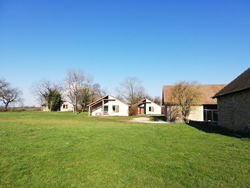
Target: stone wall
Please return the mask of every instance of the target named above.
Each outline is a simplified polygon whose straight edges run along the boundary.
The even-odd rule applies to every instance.
[[[193,126],[197,125],[209,127],[218,127],[218,122],[216,121],[200,121],[191,120],[187,121],[187,124],[191,125],[195,125]]]
[[[250,89],[230,94],[224,96],[218,97],[218,117],[219,123],[218,121],[219,126],[221,126],[234,131],[245,132],[249,131],[250,121]]]

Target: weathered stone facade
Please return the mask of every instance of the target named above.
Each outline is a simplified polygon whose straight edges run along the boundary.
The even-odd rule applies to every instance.
[[[218,115],[219,120],[218,124],[223,127],[227,128],[227,129],[241,132],[245,132],[249,131],[250,119],[250,89],[246,90],[245,90],[229,94],[223,96],[217,97],[218,105]]]

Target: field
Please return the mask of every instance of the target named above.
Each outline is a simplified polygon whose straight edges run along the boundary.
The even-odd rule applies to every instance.
[[[83,113],[75,115],[71,113],[50,112],[1,112],[0,117],[0,187],[250,187],[250,142],[248,138],[239,138],[202,130],[190,126],[183,123],[175,124],[152,124],[134,123],[123,121],[131,117],[122,118],[116,117],[89,117]]]

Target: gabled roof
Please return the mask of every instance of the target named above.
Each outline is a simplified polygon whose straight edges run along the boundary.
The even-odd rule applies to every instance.
[[[137,106],[142,103],[143,103],[144,100],[147,100],[161,107],[161,106],[150,100],[146,98],[143,99],[134,105],[136,105]]]
[[[250,68],[249,68],[241,74],[235,79],[231,82],[224,88],[222,89],[217,93],[212,97],[214,98],[222,96],[233,93],[248,89],[250,89]]]
[[[119,101],[123,103],[128,106],[130,106],[128,104],[118,99],[117,98],[110,95],[107,95],[89,104],[88,106],[93,106],[101,102],[102,102],[102,100],[109,96],[110,96]]]
[[[67,102],[73,105],[73,103],[68,101],[69,100],[67,100],[63,98],[62,97],[61,102]]]
[[[226,84],[202,84],[204,85],[199,85],[200,91],[201,91],[200,102],[199,104],[217,104],[217,100],[212,98],[215,94],[216,93],[226,86]],[[170,103],[170,99],[169,99],[171,91],[171,89],[176,85],[164,85],[163,88],[163,104],[168,104]]]

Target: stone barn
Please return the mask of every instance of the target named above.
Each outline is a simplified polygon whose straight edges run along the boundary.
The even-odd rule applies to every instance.
[[[225,87],[216,94],[215,94],[213,98],[217,98],[218,104],[218,121],[219,125],[226,128],[230,130],[241,132],[249,132],[250,126],[250,68],[247,69],[247,70],[240,75]]]

